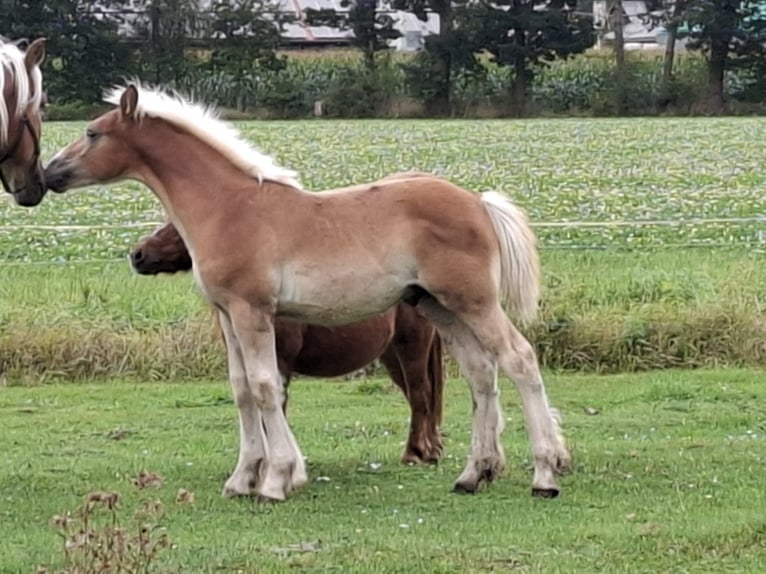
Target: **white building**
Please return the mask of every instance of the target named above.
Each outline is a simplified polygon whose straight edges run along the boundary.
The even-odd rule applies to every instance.
[[[662,25],[652,26],[649,16],[659,17],[662,13],[658,12],[650,13],[645,0],[623,0],[623,33],[626,50],[659,49],[665,46],[667,39],[667,31]],[[607,4],[606,0],[593,0],[593,8],[594,28],[598,34],[597,47],[602,48],[606,44],[614,42],[615,35],[610,26],[606,8]],[[685,40],[676,40],[676,50],[682,50],[685,44]]]

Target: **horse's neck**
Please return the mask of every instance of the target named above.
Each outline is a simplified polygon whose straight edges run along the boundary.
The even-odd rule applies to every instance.
[[[268,181],[259,182],[205,143],[174,130],[163,131],[142,143],[146,146],[146,165],[140,172],[138,179],[151,188],[162,203],[191,252],[198,251],[199,245],[211,233],[219,231],[221,221],[232,220],[232,213],[238,220],[242,217],[258,217],[269,195],[290,190],[284,184]]]
[[[257,187],[257,182],[205,143],[184,133],[160,124],[156,133],[146,135],[138,143],[145,153],[144,158],[145,164],[141,170],[140,179],[154,190],[170,213],[186,211],[197,212],[204,215],[212,211],[224,201],[227,190],[246,187]]]

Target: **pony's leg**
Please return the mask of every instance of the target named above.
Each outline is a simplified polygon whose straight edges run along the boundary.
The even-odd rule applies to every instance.
[[[500,439],[504,423],[499,401],[499,391],[497,383],[497,363],[493,355],[483,347],[468,327],[453,314],[431,298],[421,301],[420,306],[436,326],[443,341],[452,356],[458,363],[462,372],[468,383],[472,393],[473,406],[471,451],[466,466],[454,485],[454,491],[474,493],[483,481],[492,482],[502,471],[505,465],[505,455]]]
[[[224,314],[219,312],[219,323],[224,336],[227,351],[229,378],[233,396],[239,412],[240,444],[238,463],[233,473],[226,482],[222,494],[228,497],[247,496],[253,493],[259,481],[263,463],[267,457],[261,415],[247,382],[244,363],[238,341],[234,337],[230,322]]]
[[[282,409],[284,392],[277,366],[273,318],[268,314],[246,303],[230,306],[230,315],[233,331],[240,344],[249,390],[261,411],[267,444],[267,464],[262,480],[256,487],[256,493],[264,499],[283,500],[291,490],[304,484],[307,480],[304,460]]]
[[[535,352],[531,344],[516,328],[499,306],[482,314],[462,315],[462,319],[485,348],[490,349],[498,358],[499,364],[507,376],[514,382],[521,397],[533,457],[534,471],[532,495],[544,497],[556,497],[560,492],[555,476],[567,470],[572,462],[561,433],[558,411],[550,407]]]
[[[411,412],[409,437],[401,459],[403,463],[433,463],[439,460],[442,450],[442,443],[437,420],[437,413],[431,408],[434,401],[432,385],[437,383],[430,380],[428,366],[430,345],[420,339],[403,342],[394,341],[380,358],[393,380],[401,388],[409,403]]]
[[[286,418],[287,405],[289,397],[289,385],[291,380],[291,376],[289,375],[280,374],[280,384],[282,385],[284,396],[283,394],[282,408],[283,412]]]
[[[401,457],[401,463],[417,464],[425,461],[424,453],[427,449],[425,442],[426,438],[422,422],[423,418],[422,407],[414,397],[407,383],[398,357],[392,346],[389,346],[379,359],[391,378],[403,393],[410,407],[410,429],[406,445]]]

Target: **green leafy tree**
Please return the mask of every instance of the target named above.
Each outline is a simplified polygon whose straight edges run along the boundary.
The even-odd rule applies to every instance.
[[[707,107],[711,113],[720,113],[724,108],[724,82],[725,72],[730,69],[742,68],[754,70],[759,74],[766,70],[766,8],[761,1],[745,0],[689,0],[681,15],[688,29],[688,48],[701,50],[707,56],[708,74]]]
[[[77,101],[91,103],[100,101],[103,88],[129,74],[133,71],[130,50],[121,40],[118,34],[118,27],[125,17],[126,2],[118,0],[103,0],[97,5],[87,1],[57,0],[1,0],[0,5],[0,17],[5,35],[14,39],[24,37],[30,38],[47,37],[47,57],[44,66],[45,87],[51,101]]]
[[[582,52],[593,44],[592,21],[573,13],[574,4],[570,5],[563,0],[478,0],[462,7],[454,14],[456,27],[462,29],[470,39],[469,44],[473,50],[488,52],[491,61],[511,67],[514,73],[511,89],[513,110],[516,115],[522,115],[526,112],[528,88],[532,81],[537,67],[546,62]]]
[[[209,65],[215,72],[224,73],[235,95],[238,109],[244,110],[255,97],[256,88],[265,77],[271,77],[272,73],[281,70],[285,67],[284,58],[278,57],[276,52],[282,41],[281,33],[284,25],[295,18],[291,15],[278,11],[278,4],[265,0],[221,0],[214,4],[211,24],[212,48]]]
[[[390,70],[390,60],[384,60],[385,67],[380,67],[378,55],[388,50],[390,41],[402,35],[394,26],[395,20],[390,13],[379,11],[375,0],[341,0],[341,6],[349,10],[340,12],[332,9],[305,9],[305,23],[315,26],[327,26],[353,32],[349,43],[361,51],[363,56],[363,68],[361,72],[349,69],[338,75],[326,91],[328,106],[337,114],[349,114],[357,116],[368,116],[375,115],[380,106],[386,102],[391,93],[391,88],[386,76],[386,71]]]
[[[458,0],[454,2],[447,0],[392,0],[392,8],[410,12],[422,21],[427,21],[429,13],[435,13],[439,19],[438,33],[426,37],[424,41],[424,49],[418,54],[414,63],[406,67],[409,83],[419,97],[423,98],[428,112],[437,115],[449,115],[452,111],[452,97],[456,74],[468,71],[479,71],[475,60],[473,47],[463,31],[455,28],[455,11],[465,7],[465,0]]]
[[[140,76],[156,84],[165,83],[179,83],[188,72],[191,62],[187,55],[187,51],[194,39],[200,37],[206,26],[208,15],[200,12],[198,0],[147,0],[137,5],[137,12],[142,16],[136,33],[141,41],[137,56],[140,63]]]
[[[366,69],[370,72],[374,71],[376,63],[376,54],[389,49],[389,41],[399,38],[402,34],[394,27],[395,21],[391,14],[379,11],[375,0],[341,0],[341,6],[349,10],[345,12],[341,12],[330,9],[305,9],[306,24],[317,26],[328,26],[344,30],[350,30],[353,34],[351,44],[362,51]]]

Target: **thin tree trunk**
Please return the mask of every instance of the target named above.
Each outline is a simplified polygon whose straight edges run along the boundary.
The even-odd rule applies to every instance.
[[[376,15],[377,11],[374,2],[369,10],[369,17],[370,21],[366,24],[370,27],[368,28],[369,36],[367,46],[364,52],[365,63],[368,73],[373,74],[375,70],[376,61],[375,63],[376,49],[375,43],[376,37]]]
[[[612,29],[615,35],[614,46],[614,51],[616,70],[615,103],[616,111],[618,115],[622,115],[626,112],[627,104],[627,73],[624,46],[623,17],[623,9],[622,0],[609,0],[608,7],[608,12]]]
[[[428,107],[430,112],[437,115],[452,115],[452,58],[450,53],[442,51],[442,56],[437,64],[439,73],[438,86],[437,91],[432,97]],[[439,19],[439,34],[442,39],[446,36],[451,33],[453,25],[452,18],[452,9],[450,0],[444,0],[436,6]]]
[[[514,70],[515,72],[512,84],[512,112],[515,117],[522,117],[526,114],[527,100],[527,76],[526,63],[524,57],[520,55],[515,58]]]
[[[671,86],[673,78],[673,73],[675,49],[678,27],[678,23],[675,19],[675,9],[671,20],[666,26],[667,34],[667,41],[664,54],[661,96],[658,104],[659,110],[664,111],[668,107],[672,100],[671,91]]]
[[[708,99],[707,106],[709,113],[718,114],[722,112],[724,108],[724,76],[728,51],[728,42],[724,42],[717,38],[713,38],[708,64]]]
[[[512,112],[515,117],[522,117],[526,115],[527,107],[527,88],[528,78],[527,61],[524,54],[524,49],[526,45],[526,30],[520,26],[513,29],[513,41],[516,47],[516,51],[513,59],[514,63],[514,77],[511,88],[512,92]],[[512,6],[512,11],[517,15],[523,12],[531,13],[532,9],[532,3],[525,4],[519,0],[514,0]]]

